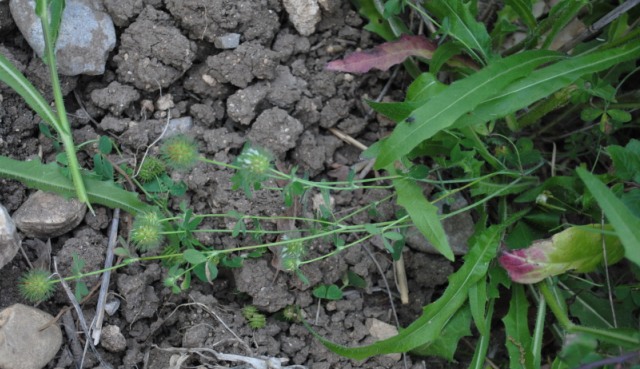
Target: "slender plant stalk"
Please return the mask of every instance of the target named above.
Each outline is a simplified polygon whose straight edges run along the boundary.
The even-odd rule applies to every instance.
[[[49,11],[50,10],[46,9],[39,14],[41,21],[45,45],[45,58],[49,68],[51,81],[58,118],[56,128],[59,134],[63,144],[67,158],[67,162],[78,199],[87,205],[89,209],[93,212],[80,171],[80,166],[77,157],[69,122],[68,121],[56,65],[55,50],[55,42],[52,36],[52,31],[50,26]]]

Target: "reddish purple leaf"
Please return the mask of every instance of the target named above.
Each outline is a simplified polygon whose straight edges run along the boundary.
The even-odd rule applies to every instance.
[[[353,53],[340,60],[336,60],[327,64],[326,69],[334,71],[353,73],[365,73],[374,68],[384,71],[388,70],[391,66],[402,63],[408,56],[419,56],[430,59],[436,48],[436,44],[423,36],[417,35],[402,35],[400,39],[390,42],[386,42],[377,46],[372,49]]]

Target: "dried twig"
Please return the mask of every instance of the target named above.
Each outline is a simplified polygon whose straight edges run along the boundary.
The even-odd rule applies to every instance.
[[[108,245],[107,250],[104,267],[105,271],[102,276],[101,286],[96,307],[96,314],[91,335],[94,345],[98,345],[100,341],[101,331],[104,318],[104,311],[111,273],[110,269],[113,263],[114,254],[114,250],[117,243],[118,226],[119,222],[120,209],[116,208],[113,213],[113,218],[109,233]]]
[[[80,325],[86,337],[89,338],[89,329],[80,306],[73,293],[64,279],[60,278],[60,282],[69,300],[73,306],[76,311]],[[88,345],[102,366],[107,369],[113,369],[113,366],[108,363],[104,361],[102,357],[93,344],[90,339],[86,339],[86,345]],[[53,259],[54,270],[57,275],[60,275],[58,271],[57,263],[57,259],[55,256]],[[83,367],[82,362],[80,366],[81,369]]]
[[[581,42],[597,33],[603,28],[625,13],[632,8],[639,4],[640,4],[640,0],[628,0],[617,7],[604,16],[582,32],[582,33],[560,48],[559,51],[563,52],[567,52],[572,49]]]

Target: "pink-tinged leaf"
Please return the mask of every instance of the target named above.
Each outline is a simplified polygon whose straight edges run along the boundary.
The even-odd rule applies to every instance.
[[[375,68],[384,71],[388,70],[392,66],[402,63],[407,58],[411,56],[418,56],[430,59],[437,46],[434,42],[429,40],[423,36],[417,35],[403,35],[397,40],[383,43],[377,46],[372,49],[353,53],[340,60],[336,60],[327,64],[326,69],[334,71],[352,73],[365,73]]]
[[[529,284],[538,282],[547,277],[558,275],[571,270],[579,272],[590,272],[605,261],[602,246],[604,237],[608,264],[612,264],[620,260],[624,255],[624,250],[618,237],[614,235],[600,233],[601,228],[598,224],[589,226],[575,227],[569,228],[555,235],[550,239],[536,240],[529,248],[508,251],[503,253],[498,259],[500,263],[507,271],[511,279],[518,283]],[[611,231],[613,227],[606,225],[603,230]]]

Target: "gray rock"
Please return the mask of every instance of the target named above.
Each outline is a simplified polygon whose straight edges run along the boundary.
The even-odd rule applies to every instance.
[[[21,241],[16,229],[14,222],[7,211],[4,206],[0,205],[0,269],[10,262],[15,257],[20,247]]]
[[[28,198],[15,212],[13,216],[15,224],[22,232],[31,237],[44,238],[50,238],[59,236],[68,232],[73,229],[83,220],[86,210],[86,205],[75,199],[65,199],[62,197],[54,194],[41,191],[37,191]]]
[[[442,224],[446,234],[454,255],[465,255],[468,251],[468,246],[467,241],[474,231],[474,223],[469,212],[464,212],[443,220]],[[428,253],[439,254],[432,244],[431,245],[417,228],[412,227],[407,231],[406,241],[409,246],[416,250]],[[454,211],[462,208],[468,205],[465,199],[462,196],[454,195],[455,202],[450,205],[450,211]],[[439,209],[439,214],[443,213],[443,200],[435,204]]]
[[[308,36],[314,33],[317,24],[321,19],[320,9],[317,0],[283,0],[283,4],[286,10],[289,15],[289,19],[299,33],[304,36]]]
[[[120,330],[119,326],[110,325],[106,325],[102,330],[101,334],[101,338],[100,345],[108,351],[113,352],[123,352],[127,347],[126,343],[126,339]]]
[[[71,76],[82,74],[99,75],[104,73],[106,61],[109,53],[115,46],[116,40],[115,29],[112,21],[108,14],[100,10],[96,3],[91,0],[67,0],[62,19],[56,46],[56,55],[59,74]],[[10,7],[11,13],[19,29],[31,47],[41,57],[44,52],[44,41],[40,19],[36,16],[34,11],[35,1],[23,0],[10,0]]]
[[[53,324],[45,329],[40,330],[43,326],[55,318],[49,314],[38,309],[20,304],[16,304],[0,311],[0,369],[41,369],[54,358],[62,343],[62,333],[57,324]]]
[[[223,49],[234,49],[238,47],[240,42],[240,33],[229,33],[219,36],[214,39],[214,44],[216,48]]]

